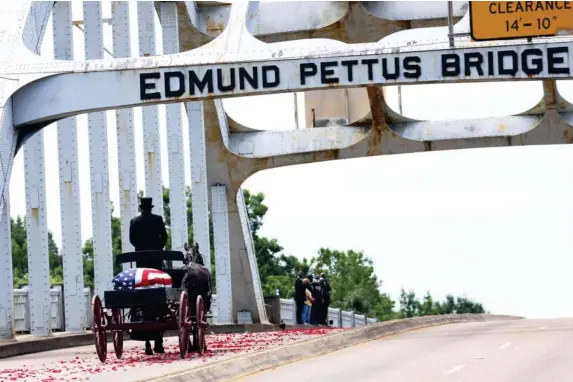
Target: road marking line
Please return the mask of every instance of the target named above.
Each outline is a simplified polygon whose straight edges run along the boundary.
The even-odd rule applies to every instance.
[[[445,375],[451,374],[460,370],[464,368],[466,366],[464,365],[459,365],[443,373]]]
[[[543,330],[547,328],[549,326],[544,326],[539,329],[542,330]]]
[[[505,344],[498,347],[498,349],[503,349],[508,347],[511,346],[511,343],[505,343]]]

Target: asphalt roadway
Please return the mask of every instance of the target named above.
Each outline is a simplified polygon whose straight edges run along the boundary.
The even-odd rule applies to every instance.
[[[297,362],[236,380],[242,382],[362,381],[367,382],[393,381],[400,382],[459,381],[470,382],[573,382],[573,318],[568,319],[504,321],[454,324],[418,330],[366,343],[314,358]]]

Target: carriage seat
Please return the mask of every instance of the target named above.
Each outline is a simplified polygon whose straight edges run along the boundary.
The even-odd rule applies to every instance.
[[[120,265],[126,263],[135,263],[139,261],[143,261],[151,257],[151,258],[164,261],[179,261],[183,262],[185,258],[183,252],[179,251],[155,250],[149,250],[147,251],[141,251],[129,252],[116,255],[116,263]]]

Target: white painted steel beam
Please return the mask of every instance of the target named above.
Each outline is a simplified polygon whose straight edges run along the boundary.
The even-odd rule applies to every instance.
[[[85,320],[86,310],[84,294],[84,288],[81,223],[81,212],[77,143],[77,125],[76,117],[71,117],[57,122],[58,144],[59,176],[62,243],[61,253],[63,262],[65,327],[66,331],[76,332],[85,330]],[[58,2],[54,5],[52,22],[53,26],[54,58],[60,60],[74,60],[72,25],[72,10],[70,2]]]
[[[221,185],[211,186],[212,214],[214,237],[215,263],[216,269],[217,291],[218,324],[228,324],[234,322],[233,315],[232,287],[231,272],[229,221],[229,214],[227,206],[227,191],[225,186]]]
[[[210,248],[211,248],[210,238],[209,215],[209,201],[207,173],[205,129],[203,106],[203,102],[191,102],[186,104],[187,109],[189,140],[191,171],[191,192],[193,212],[193,218],[192,222],[194,237],[194,241],[199,244],[200,250],[204,257],[205,264],[211,264]]]
[[[184,244],[188,242],[187,204],[186,199],[184,150],[182,128],[182,104],[178,103],[167,104],[166,106],[167,141],[170,196],[170,220],[171,246],[172,250],[184,251]],[[161,2],[159,12],[163,35],[163,54],[175,54],[179,52],[178,16],[176,2]],[[181,266],[182,262],[173,262],[173,266]]]
[[[264,296],[259,273],[258,266],[253,238],[249,220],[247,205],[246,205],[243,194],[243,190],[239,187],[236,200],[245,246],[246,256],[241,253],[241,257],[247,257],[249,264],[249,268],[251,275],[253,292],[256,303],[257,311],[260,323],[268,323],[268,319],[265,306]]]
[[[31,334],[37,336],[47,336],[51,334],[51,316],[50,275],[48,251],[48,236],[46,212],[45,178],[44,147],[43,132],[41,131],[28,140],[24,146],[25,187],[26,193],[26,220],[27,242],[29,285],[28,294],[30,310],[30,322]]]
[[[11,227],[9,203],[6,203],[4,208],[0,207],[0,243],[5,243],[8,245],[0,245],[0,339],[12,339],[14,335],[13,314],[13,273],[11,244]]]
[[[30,138],[24,147],[24,156],[26,199],[26,221],[29,287],[28,294],[30,313],[30,330],[32,335],[41,336],[47,336],[51,334],[51,306],[47,216],[46,204],[45,171],[44,135],[42,130]],[[30,4],[30,9],[22,35],[24,45],[34,53],[39,55],[39,49],[45,30],[45,26],[52,4],[48,2],[44,4]]]
[[[198,49],[196,54],[153,57],[145,60],[111,61],[91,66],[77,65],[75,71],[90,70],[91,73],[71,73],[48,77],[26,85],[14,95],[15,125],[22,125],[40,123],[91,110],[120,108],[143,104],[147,105],[260,94],[272,94],[285,92],[386,85],[506,81],[515,80],[528,81],[546,79],[564,80],[573,78],[573,39],[555,38],[527,44],[516,42],[511,45],[504,45],[472,47],[470,43],[458,43],[464,50],[452,50],[437,43],[438,50],[412,46],[398,49],[384,48],[378,44],[363,44],[358,47],[350,45],[326,48],[320,54],[301,48],[297,50],[285,49],[277,52],[272,49],[261,49],[251,52],[229,53],[216,49]],[[463,67],[464,54],[480,55],[485,62],[480,71]],[[82,97],[65,97],[60,95],[96,86],[107,96],[98,98],[97,93],[89,93]],[[511,66],[499,68],[498,57],[508,64],[503,55],[512,55],[518,64],[516,70],[510,70]],[[545,64],[538,68],[533,64],[526,68],[519,64],[524,59],[530,60],[534,56],[541,57]],[[180,77],[171,80],[172,89],[166,89],[165,80],[168,71]],[[396,61],[401,70],[394,76]],[[175,84],[183,85],[182,91],[176,91]],[[348,69],[349,62],[353,62],[350,76]],[[146,123],[155,124],[153,116]]]
[[[88,114],[88,122],[91,190],[92,222],[94,254],[94,270],[95,292],[103,299],[103,291],[112,289],[111,283],[113,276],[113,260],[111,234],[111,218],[109,190],[108,145],[106,118],[106,113],[102,111]],[[85,34],[85,45],[86,59],[102,59],[104,55],[103,44],[103,32],[101,6],[101,2],[84,2],[83,7]],[[107,95],[98,91],[99,96],[107,97]]]
[[[12,170],[13,161],[16,154],[17,138],[17,132],[13,124],[12,99],[8,98],[4,107],[0,107],[0,219],[3,219],[2,211],[9,208],[9,183]],[[8,90],[5,83],[11,82],[7,79],[0,79],[0,95]]]
[[[387,20],[425,20],[439,18],[446,18],[448,15],[448,1],[433,1],[429,2],[423,1],[410,1],[406,2],[400,1],[361,1],[360,5],[375,17]],[[468,1],[453,1],[453,16],[460,17],[464,15],[468,12]]]
[[[133,109],[125,108],[116,110],[117,143],[118,159],[119,192],[120,208],[122,253],[131,252],[135,250],[130,242],[129,237],[130,220],[138,214],[135,153],[134,132]],[[131,42],[129,8],[129,3],[124,1],[112,1],[112,8],[113,54],[115,58],[131,57]],[[123,269],[129,268],[131,264],[122,264]]]
[[[154,206],[153,213],[164,217],[163,202],[161,156],[161,149],[158,116],[158,107],[155,105],[141,107],[142,115],[145,173],[145,196],[152,197]],[[155,29],[155,9],[152,1],[137,1],[138,23],[139,45],[139,55],[143,57],[156,56]]]

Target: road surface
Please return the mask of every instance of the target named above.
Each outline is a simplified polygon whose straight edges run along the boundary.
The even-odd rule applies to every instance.
[[[348,348],[332,353],[281,367],[236,380],[241,382],[344,381],[376,382],[385,381],[414,382],[447,382],[452,381],[477,382],[573,382],[573,318],[549,320],[524,320],[493,322],[453,324],[414,331]]]
[[[240,354],[249,353],[341,331],[337,329],[326,329],[311,328],[263,333],[247,333],[207,335],[208,352],[202,356],[196,354],[188,355],[184,360],[179,357],[178,340],[172,337],[164,339],[166,354],[148,356],[144,355],[144,342],[124,341],[124,354],[120,361],[114,356],[112,343],[108,343],[107,361],[104,365],[99,362],[93,345],[44,352],[4,359],[0,359],[0,382],[16,381],[21,382],[74,381],[96,381],[107,382],[114,381],[129,382],[145,380],[171,373],[191,369]]]

